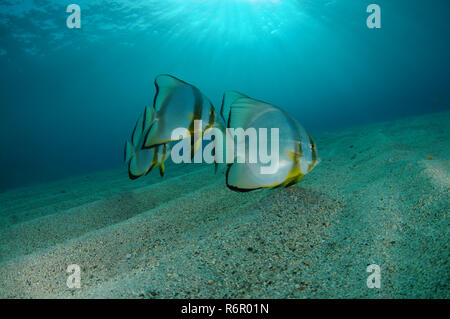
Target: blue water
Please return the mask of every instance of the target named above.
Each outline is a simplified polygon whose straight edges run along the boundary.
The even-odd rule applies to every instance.
[[[288,111],[313,134],[355,125],[450,109],[449,77],[450,0],[421,1],[401,0],[182,0],[116,1],[74,0],[81,8],[81,29],[67,29],[66,24],[66,7],[71,1],[1,1],[0,7],[0,190],[121,166],[123,145],[144,106],[152,103],[154,93],[153,78],[160,73],[169,73],[197,86],[219,107],[223,91],[233,89],[280,106]],[[372,2],[381,6],[381,29],[368,29],[366,8]]]

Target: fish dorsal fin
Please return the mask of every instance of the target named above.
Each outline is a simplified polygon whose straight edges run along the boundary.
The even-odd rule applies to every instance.
[[[230,108],[227,123],[227,127],[234,128],[241,128],[245,129],[251,126],[253,119],[260,116],[264,113],[270,110],[278,109],[277,107],[267,103],[247,97],[241,97],[243,98],[236,99]]]
[[[248,96],[236,91],[226,91],[223,96],[221,109],[220,113],[225,124],[226,125],[227,125],[229,118],[231,107],[233,103],[237,100],[241,98],[248,98]]]
[[[172,93],[175,89],[181,86],[185,86],[186,85],[191,87],[196,90],[198,90],[194,86],[175,77],[167,74],[163,74],[157,76],[154,83],[156,88],[156,93],[154,99],[154,107],[155,111],[159,111],[163,106],[164,104],[168,102],[167,99]]]
[[[138,146],[140,138],[143,132],[143,115],[141,114],[138,119],[133,130],[131,138],[131,143],[136,147]]]
[[[144,141],[144,148],[150,148],[156,145],[165,144],[169,142],[179,140],[180,138],[173,139],[172,134],[176,128],[187,128],[191,133],[196,121],[202,121],[202,131],[214,124],[215,116],[215,112],[214,107],[210,100],[196,87],[170,75],[158,75],[155,80],[156,92],[154,102],[154,107],[155,117],[147,132]]]

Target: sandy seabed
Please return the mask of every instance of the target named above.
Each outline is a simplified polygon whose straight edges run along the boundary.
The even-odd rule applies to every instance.
[[[164,180],[156,172],[145,178],[130,182],[124,169],[108,171],[0,193],[0,298],[449,298],[449,207],[450,112],[445,112],[368,125],[314,136],[322,162],[294,188],[238,194],[225,187],[223,169],[215,175],[213,166],[199,165],[169,166]],[[366,269],[371,263],[381,266],[381,289],[368,289],[366,282],[368,275]],[[75,263],[81,267],[81,289],[67,288],[67,266]]]

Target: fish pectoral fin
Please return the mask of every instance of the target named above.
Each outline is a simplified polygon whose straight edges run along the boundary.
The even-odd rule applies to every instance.
[[[295,151],[288,150],[286,151],[286,155],[295,165],[299,165],[301,158],[301,154]]]
[[[294,162],[297,160],[298,156],[298,154],[296,152],[288,150],[287,152],[286,150],[286,154],[289,159]]]

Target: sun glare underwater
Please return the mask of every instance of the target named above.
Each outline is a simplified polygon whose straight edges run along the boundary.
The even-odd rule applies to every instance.
[[[420,1],[402,0],[81,0],[65,1],[3,0],[0,4],[0,270],[0,297],[240,297],[296,298],[311,297],[448,297],[448,212],[450,120],[450,4],[449,0]],[[278,129],[275,136],[269,131],[263,141],[277,143],[276,173],[264,174],[264,165],[247,162],[194,164],[175,163],[172,155],[178,141],[188,141],[179,156],[196,159],[196,152],[208,146],[193,133],[204,135],[212,129],[225,139],[230,128]],[[89,277],[77,291],[67,290],[64,271],[48,277],[49,269],[66,269],[66,252],[78,257],[72,262],[99,266],[83,268]],[[241,159],[252,151],[270,157],[260,142],[253,150],[246,136],[236,139],[244,149],[233,149],[225,143],[210,153],[214,160],[231,149],[233,159]],[[369,264],[381,264],[383,289],[369,289],[364,278]],[[323,265],[336,265],[342,271],[335,273]],[[175,137],[171,133],[179,127],[186,129]],[[187,275],[197,281],[186,282]]]

